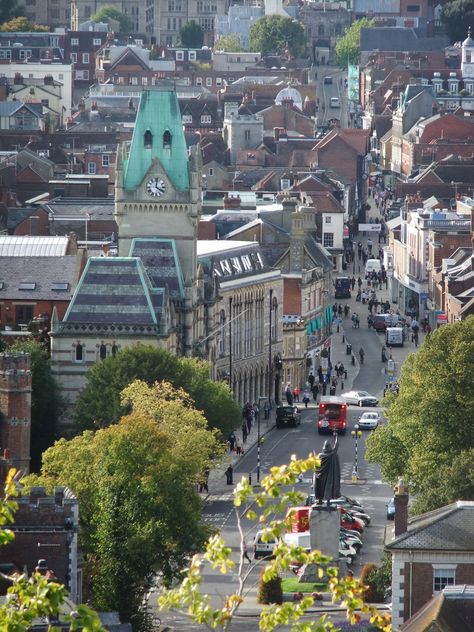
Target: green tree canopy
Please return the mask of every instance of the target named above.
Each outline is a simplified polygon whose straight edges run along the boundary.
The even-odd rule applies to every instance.
[[[182,26],[179,32],[179,40],[182,47],[187,48],[201,48],[203,44],[204,38],[204,34],[201,27],[199,25],[195,20],[191,20]]]
[[[0,3],[0,24],[8,21],[15,17],[22,16],[24,13],[24,7],[20,6],[17,0],[2,0]]]
[[[447,3],[442,7],[441,20],[452,43],[462,41],[467,37],[468,27],[471,26],[474,28],[474,0],[455,0]]]
[[[26,17],[21,16],[19,17],[15,17],[4,23],[0,25],[0,31],[5,32],[30,32],[37,31],[46,32],[49,30],[47,26],[37,25],[29,21]]]
[[[149,384],[166,379],[176,387],[182,387],[191,397],[196,408],[203,411],[210,428],[218,428],[225,439],[240,421],[240,411],[227,385],[222,382],[215,382],[209,379],[209,364],[193,358],[179,358],[165,351],[151,346],[139,344],[95,364],[87,374],[87,384],[77,401],[74,414],[76,424],[79,429],[93,429],[106,426],[117,421],[127,410],[120,401],[120,392],[136,379],[142,380]]]
[[[16,342],[8,351],[29,353],[31,357],[32,385],[31,414],[31,471],[39,471],[42,453],[55,442],[57,437],[56,432],[57,421],[62,409],[63,404],[59,385],[52,374],[48,352],[42,344],[34,341]]]
[[[336,63],[342,68],[346,68],[350,64],[358,64],[360,53],[360,32],[362,28],[371,28],[375,26],[375,19],[369,19],[364,17],[352,23],[351,26],[346,29],[344,36],[337,41],[335,50],[336,54]]]
[[[264,55],[272,54],[281,55],[288,49],[290,53],[293,57],[297,57],[303,54],[306,46],[306,39],[303,26],[295,20],[278,15],[271,15],[262,17],[251,26],[249,40],[249,47],[251,51],[260,52]]]
[[[236,34],[231,34],[222,37],[214,44],[213,51],[237,52],[241,52],[244,50],[241,44],[240,37]]]
[[[133,32],[133,24],[130,18],[124,13],[120,11],[112,5],[103,5],[96,13],[91,16],[91,20],[95,22],[107,22],[108,19],[112,19],[118,22],[120,26],[120,31],[125,32]]]
[[[391,483],[395,482],[398,476],[403,476],[416,496],[414,510],[419,512],[436,508],[458,499],[474,500],[474,478],[472,474],[474,463],[474,425],[470,422],[474,417],[474,316],[463,322],[444,326],[431,334],[417,354],[409,356],[402,368],[400,379],[400,392],[398,396],[390,396],[387,409],[388,425],[379,427],[368,440],[366,459],[381,464],[383,477]]]
[[[220,451],[215,432],[208,431],[206,420],[200,412],[193,408],[191,400],[185,392],[167,383],[159,383],[150,388],[141,381],[128,386],[123,396],[131,407],[131,413],[116,424],[95,433],[88,431],[69,441],[62,439],[44,454],[41,477],[31,477],[27,482],[44,484],[49,488],[56,484],[66,485],[75,492],[80,504],[81,541],[86,561],[86,569],[92,603],[99,610],[118,610],[124,621],[137,620],[143,598],[149,589],[155,572],[167,583],[177,577],[192,553],[201,548],[209,532],[200,522],[201,502],[196,492],[196,484],[210,464],[212,456]]]

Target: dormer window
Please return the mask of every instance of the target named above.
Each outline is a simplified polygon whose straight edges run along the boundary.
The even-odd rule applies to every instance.
[[[152,147],[153,140],[153,136],[150,130],[147,130],[144,135],[144,148],[147,149],[151,149]]]
[[[163,148],[166,150],[170,151],[171,149],[172,138],[171,134],[169,130],[166,130],[163,135]]]

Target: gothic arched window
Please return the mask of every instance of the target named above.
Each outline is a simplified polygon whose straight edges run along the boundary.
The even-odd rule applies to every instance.
[[[170,150],[171,148],[172,140],[172,136],[169,130],[166,130],[163,135],[163,148],[166,149]]]
[[[107,355],[107,350],[106,345],[102,343],[100,346],[99,351],[99,356],[101,360],[102,360],[106,359]]]
[[[115,357],[118,351],[118,348],[116,344],[113,344],[111,349],[111,353],[113,357]]]
[[[150,130],[147,130],[144,135],[144,148],[147,149],[151,149],[153,141],[153,136]]]
[[[83,360],[83,345],[79,343],[78,343],[75,348],[75,361],[78,362],[82,362]]]

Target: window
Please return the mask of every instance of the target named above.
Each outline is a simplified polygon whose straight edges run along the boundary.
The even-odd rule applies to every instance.
[[[326,215],[325,218],[325,223],[327,224],[331,224],[332,219],[331,216]]]
[[[118,348],[116,344],[114,343],[112,346],[111,351],[112,357],[115,357],[118,351]]]
[[[184,61],[184,51],[176,51],[176,60],[179,61]]]
[[[244,139],[247,141],[251,140],[250,139],[251,134],[250,133],[250,129],[249,131],[248,129],[244,131]]]
[[[47,107],[49,107],[49,100],[47,99],[41,99],[41,104]]]
[[[449,568],[433,568],[433,592],[436,593],[442,591],[446,586],[455,585],[455,567]]]
[[[69,283],[67,282],[53,282],[51,285],[51,290],[54,291],[68,291],[69,287]]]
[[[211,166],[208,170],[208,176],[212,177],[214,174],[214,170]]]
[[[93,46],[101,46],[101,39],[97,38],[94,38],[93,41]]]
[[[276,341],[278,336],[278,303],[276,298],[273,298],[273,303],[272,326],[271,335],[272,341]]]
[[[53,19],[59,19],[60,17],[60,13],[59,9],[53,8],[51,8],[50,13],[50,17]]]
[[[151,149],[151,148],[153,144],[153,135],[148,128],[147,130],[143,135],[143,147],[146,149]]]
[[[110,155],[108,154],[103,154],[102,157],[102,166],[105,167],[109,167],[110,163]]]
[[[203,77],[196,77],[196,86],[202,86],[203,81],[202,78]]]
[[[130,79],[131,86],[132,85],[138,85],[138,77],[134,76],[133,75]]]
[[[107,349],[105,344],[103,343],[102,343],[99,348],[99,357],[102,361],[103,360],[107,358]]]
[[[87,69],[82,71],[82,77],[84,80],[88,80],[89,78],[89,69],[88,71]]]
[[[70,61],[73,63],[77,63],[77,53],[75,52],[71,52],[70,55]]]
[[[78,46],[79,44],[79,39],[77,38],[71,38],[71,46]]]
[[[199,21],[200,26],[203,31],[212,31],[214,28],[214,18],[212,17],[207,17],[205,18],[200,18]]]
[[[334,243],[334,234],[332,233],[324,233],[324,239],[323,243],[324,247],[333,247]]]
[[[84,349],[82,344],[78,343],[77,344],[75,348],[75,361],[78,362],[82,362],[84,358]]]
[[[206,80],[206,86],[208,87],[212,87],[212,77],[207,77]]]
[[[456,94],[458,90],[458,87],[457,82],[451,82],[450,85],[450,93],[452,94]]]
[[[192,124],[193,120],[193,118],[191,114],[183,114],[182,117],[182,123],[185,124]]]
[[[92,10],[91,6],[85,6],[84,9],[84,16],[87,20],[92,14]]]
[[[32,51],[28,49],[23,49],[19,50],[19,59],[22,60],[31,58],[32,55]]]
[[[196,61],[196,51],[189,51],[188,54],[189,61]]]
[[[203,114],[205,115],[201,115],[201,123],[204,124],[210,124],[212,119],[211,120],[211,115],[207,114]]]
[[[163,148],[166,150],[171,150],[172,138],[171,134],[169,130],[166,130],[163,135]]]
[[[87,64],[89,63],[89,53],[82,53],[82,63]]]
[[[143,86],[147,86],[148,84],[148,78],[146,77],[142,77],[142,84]]]
[[[222,78],[218,77],[215,80],[216,86],[220,87],[221,85],[222,87]]]
[[[0,50],[0,59],[11,59],[11,51],[9,50]]]
[[[34,282],[21,282],[18,287],[19,290],[24,290],[28,291],[35,290],[36,288],[36,283]]]
[[[33,319],[33,315],[34,307],[31,305],[17,305],[15,309],[16,317],[16,324],[27,324]]]
[[[88,174],[91,175],[95,175],[96,173],[96,163],[92,162],[88,162]]]
[[[420,10],[420,6],[418,5],[407,5],[407,12],[419,12]]]

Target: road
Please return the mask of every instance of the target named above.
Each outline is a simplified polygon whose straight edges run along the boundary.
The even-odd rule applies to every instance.
[[[344,86],[344,80],[348,73],[334,66],[320,66],[317,68],[316,91],[316,95],[319,100],[319,106],[317,116],[317,124],[318,128],[328,126],[331,119],[338,119],[342,127],[347,127],[347,90]],[[339,97],[340,107],[330,107],[330,101],[332,97]],[[328,84],[324,82],[324,77],[332,77],[332,83]]]

